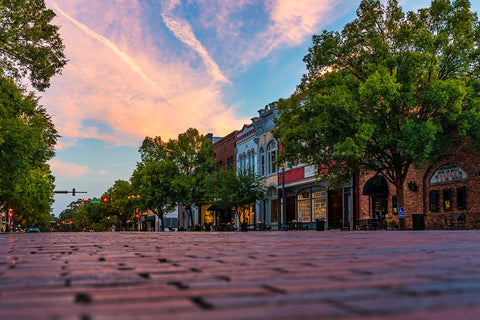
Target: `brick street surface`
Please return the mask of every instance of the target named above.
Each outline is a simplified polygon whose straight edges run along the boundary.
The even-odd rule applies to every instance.
[[[300,232],[192,233],[183,232],[145,233],[72,233],[0,234],[0,315],[1,319],[275,319],[480,319],[480,231],[366,231],[352,232],[330,231],[321,232],[304,231]]]

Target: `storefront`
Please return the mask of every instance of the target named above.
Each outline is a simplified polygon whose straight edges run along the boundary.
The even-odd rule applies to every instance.
[[[480,169],[480,158],[476,153],[459,150],[455,150],[435,164],[419,169],[412,166],[409,170],[404,186],[404,204],[402,208],[405,218],[406,229],[476,229],[480,228]],[[363,191],[359,198],[359,213],[357,217],[358,221],[369,219],[376,220],[381,228],[396,228],[399,224],[399,208],[397,204],[396,189],[394,185],[388,182],[380,174],[360,175],[360,187]]]

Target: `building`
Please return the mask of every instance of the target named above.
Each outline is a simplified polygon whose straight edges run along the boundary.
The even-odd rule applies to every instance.
[[[255,140],[258,152],[257,157],[257,172],[264,186],[267,190],[267,198],[259,202],[258,211],[258,220],[265,224],[269,228],[277,230],[281,227],[281,220],[279,208],[278,179],[278,167],[276,163],[278,152],[278,142],[273,136],[272,131],[275,127],[275,120],[279,115],[276,103],[271,103],[258,111],[259,116],[252,119],[256,136]]]
[[[236,167],[237,175],[243,171],[247,171],[256,175],[258,174],[257,157],[257,146],[255,130],[252,123],[244,126],[241,130],[237,131],[235,144],[236,146]],[[249,207],[244,209],[239,218],[239,223],[249,225],[253,228],[258,222],[256,212],[258,212],[258,203],[252,203]]]
[[[399,216],[404,215],[406,229],[434,229],[463,228],[472,229],[480,227],[480,199],[478,195],[480,188],[480,158],[478,154],[459,149],[455,149],[434,165],[427,165],[420,169],[410,168],[404,187],[404,208],[397,208],[396,188],[383,177],[377,174],[362,175],[359,179],[360,190],[358,220],[372,219],[380,221],[381,227],[394,228],[399,227]]]

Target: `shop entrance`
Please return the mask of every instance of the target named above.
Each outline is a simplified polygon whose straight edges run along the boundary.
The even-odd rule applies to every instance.
[[[342,206],[342,196],[341,192],[334,190],[329,190],[328,193],[328,229],[341,229],[341,221],[343,213]]]
[[[388,195],[382,194],[384,195],[373,195],[372,198],[372,214],[373,218],[378,220],[379,227],[383,229],[386,229],[386,217],[388,210]]]
[[[286,197],[286,222],[289,223],[296,219],[295,206],[296,208],[295,196],[291,197]]]

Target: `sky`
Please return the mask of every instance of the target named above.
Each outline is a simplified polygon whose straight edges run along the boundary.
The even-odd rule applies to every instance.
[[[53,23],[60,26],[60,33],[65,45],[65,53],[69,61],[61,74],[54,77],[49,88],[41,94],[40,103],[48,110],[61,137],[56,147],[56,155],[49,163],[56,179],[55,190],[68,190],[87,191],[74,197],[69,194],[56,194],[52,212],[58,216],[71,202],[83,197],[99,197],[118,180],[129,180],[140,158],[138,149],[145,136],[160,136],[165,140],[176,137],[191,127],[196,128],[203,134],[210,133],[220,137],[241,128],[267,104],[292,95],[306,68],[302,60],[311,44],[311,36],[326,30],[341,30],[346,23],[354,19],[359,0],[74,0],[46,0],[46,5],[56,13]],[[429,0],[407,0],[399,2],[405,11],[429,6]],[[472,11],[479,11],[480,3],[472,1]]]

